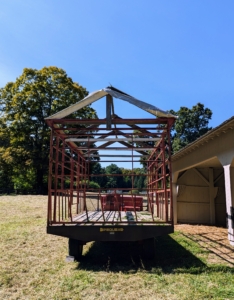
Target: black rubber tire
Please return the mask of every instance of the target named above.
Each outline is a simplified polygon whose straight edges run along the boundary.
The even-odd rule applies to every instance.
[[[151,238],[143,240],[143,256],[146,260],[147,259],[151,260],[155,258],[155,240],[154,238]]]
[[[83,245],[79,240],[77,240],[69,238],[68,243],[68,248],[69,256],[73,256],[74,257],[76,261],[78,261],[82,259]]]

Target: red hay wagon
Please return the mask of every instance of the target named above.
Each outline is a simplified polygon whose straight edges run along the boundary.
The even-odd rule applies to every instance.
[[[151,105],[136,99],[112,87],[109,87],[91,94],[76,104],[46,119],[47,123],[51,129],[49,176],[48,214],[47,223],[47,233],[65,237],[69,239],[69,254],[77,260],[81,258],[83,245],[90,241],[143,241],[148,257],[154,257],[154,237],[171,233],[173,232],[173,205],[171,189],[171,165],[170,142],[170,130],[175,120],[174,116]],[[132,183],[132,188],[125,188],[120,186],[113,188],[90,188],[89,183],[92,179],[91,167],[97,157],[101,163],[107,161],[111,163],[123,161],[132,164],[132,173],[125,175],[121,173],[117,174],[99,174],[95,176],[130,176]],[[106,95],[106,109],[107,115],[105,119],[69,119],[64,117]],[[113,97],[126,101],[147,111],[157,117],[146,119],[122,119],[114,113]],[[146,183],[145,187],[140,191],[136,192],[133,186],[136,176],[143,176]],[[138,174],[134,171],[134,164],[142,160],[145,164],[144,173]]]

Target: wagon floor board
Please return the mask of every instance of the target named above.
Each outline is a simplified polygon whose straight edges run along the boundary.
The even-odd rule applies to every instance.
[[[106,222],[114,222],[119,223],[124,222],[128,222],[130,223],[139,221],[140,222],[163,222],[163,220],[158,218],[155,215],[153,220],[151,213],[146,211],[136,211],[138,212],[130,211],[125,211],[127,212],[121,211],[88,211],[87,213],[83,212],[75,216],[73,216],[73,221],[76,222],[88,223],[90,221],[99,223]]]

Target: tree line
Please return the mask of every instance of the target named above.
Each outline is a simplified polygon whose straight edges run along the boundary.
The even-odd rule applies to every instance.
[[[69,77],[63,69],[55,67],[45,67],[40,70],[25,68],[20,76],[14,82],[10,82],[0,89],[0,193],[6,193],[19,192],[24,193],[47,194],[50,130],[45,122],[45,118],[79,101],[89,94],[86,88],[75,82]],[[186,107],[182,107],[177,111],[170,111],[179,117],[174,126],[171,134],[172,140],[172,148],[173,152],[177,152],[183,147],[211,129],[208,125],[212,115],[212,111],[199,102],[190,109]],[[105,176],[101,179],[97,176],[93,176],[94,182],[101,186],[111,187],[121,183],[115,181],[122,180],[122,185],[128,187],[132,181],[131,176],[125,176],[129,170],[125,169],[120,169],[124,176],[119,178]],[[87,106],[68,117],[91,118],[97,118],[97,113],[91,106]],[[113,164],[105,168],[104,173],[109,174],[116,171],[117,166]],[[135,187],[144,185],[144,181],[143,176],[135,176],[139,182],[133,182]],[[93,175],[97,174],[98,168],[102,168],[100,164],[94,165]]]
[[[143,168],[139,168],[129,169],[119,167],[115,164],[111,164],[106,167],[102,167],[100,163],[96,162],[92,168],[90,178],[89,187],[98,188],[122,188],[129,189],[134,188],[139,191],[146,187],[146,176],[144,175],[147,171]],[[119,176],[109,176],[117,174]]]

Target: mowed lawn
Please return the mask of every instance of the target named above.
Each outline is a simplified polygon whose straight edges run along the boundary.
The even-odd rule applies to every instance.
[[[230,299],[234,299],[234,262],[233,249],[226,240],[226,230],[213,227],[185,226],[177,226],[175,233],[167,236],[156,238],[156,259],[149,261],[142,258],[135,244],[123,243],[88,243],[84,249],[84,258],[80,263],[74,262],[65,262],[67,251],[67,239],[46,234],[47,196],[0,196],[0,299],[135,299]]]

